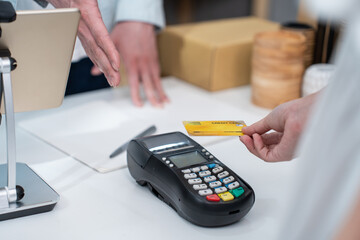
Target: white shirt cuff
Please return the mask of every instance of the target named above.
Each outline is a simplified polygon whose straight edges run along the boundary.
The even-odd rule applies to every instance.
[[[165,20],[163,8],[163,1],[161,0],[119,0],[117,6],[117,10],[114,18],[115,22],[128,21],[137,21],[149,23],[159,28],[163,28],[165,25]]]

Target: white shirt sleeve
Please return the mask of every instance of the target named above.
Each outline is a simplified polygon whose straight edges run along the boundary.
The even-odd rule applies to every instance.
[[[345,29],[345,34],[341,40],[341,44],[335,60],[336,70],[328,86],[322,94],[309,123],[299,149],[300,154],[298,179],[297,184],[294,188],[294,195],[290,204],[292,208],[284,222],[283,231],[279,239],[283,240],[324,239],[333,239],[338,234],[346,219],[354,207],[359,197],[360,187],[360,102],[360,70],[359,66],[360,60],[360,17],[357,10],[360,10],[360,2],[347,5],[345,3],[353,0],[341,1],[333,0],[329,1],[317,0],[313,3],[321,2],[324,6],[322,10],[329,8],[330,12],[341,4],[344,15],[342,15],[348,24]]]
[[[116,11],[114,19],[115,23],[122,21],[139,21],[149,23],[154,25],[159,28],[163,28],[165,25],[165,20],[163,8],[163,0],[119,0],[116,7]]]

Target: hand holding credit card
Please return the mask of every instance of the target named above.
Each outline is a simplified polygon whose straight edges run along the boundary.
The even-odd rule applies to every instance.
[[[196,136],[241,136],[243,135],[242,130],[242,128],[246,126],[245,122],[243,121],[183,121],[185,128],[189,135]]]

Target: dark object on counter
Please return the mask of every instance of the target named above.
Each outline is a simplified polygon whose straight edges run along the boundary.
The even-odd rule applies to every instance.
[[[4,2],[0,2],[0,22],[12,22],[16,20],[16,13],[11,3],[6,1]]]
[[[207,227],[214,227],[227,225],[237,222],[249,212],[253,205],[255,200],[255,195],[251,186],[242,179],[234,172],[226,166],[195,141],[180,132],[173,132],[171,133],[157,135],[136,139],[131,141],[128,147],[127,154],[127,161],[129,170],[132,177],[142,186],[147,186],[153,194],[172,208],[183,218],[197,225]]]
[[[140,133],[133,138],[134,139],[144,137],[152,134],[156,132],[156,127],[157,126],[153,125],[151,126]],[[131,140],[129,140],[129,141],[123,144],[119,147],[112,153],[110,154],[109,158],[113,158],[117,156],[121,153],[127,150],[127,148]]]
[[[340,27],[336,25],[330,20],[324,20],[318,22],[315,48],[314,63],[329,63],[333,54],[336,44],[340,30]]]

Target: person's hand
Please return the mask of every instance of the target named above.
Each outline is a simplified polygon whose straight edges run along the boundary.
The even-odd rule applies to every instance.
[[[287,161],[293,159],[296,147],[300,136],[306,123],[307,118],[312,105],[316,98],[316,94],[314,94],[306,97],[288,102],[278,106],[271,113],[261,120],[247,127],[242,130],[245,135],[240,137],[241,142],[245,145],[250,152],[267,162]],[[271,130],[275,130],[270,132],[267,132]]]
[[[159,67],[155,33],[154,26],[150,24],[141,22],[126,21],[117,23],[113,29],[110,35],[116,47],[120,54],[127,73],[128,78],[131,91],[132,101],[137,106],[142,106],[143,104],[140,94],[140,86],[142,83],[147,98],[153,106],[157,106],[161,107],[164,103],[169,101],[162,87],[160,76],[160,71]],[[94,68],[91,73],[95,74],[100,73]]]
[[[78,29],[78,36],[88,56],[93,62],[104,74],[111,86],[117,86],[120,82],[120,76],[119,72],[120,62],[120,57],[115,47],[103,22],[98,6],[97,0],[48,0],[51,4],[57,8],[77,8],[80,10],[81,16]]]

